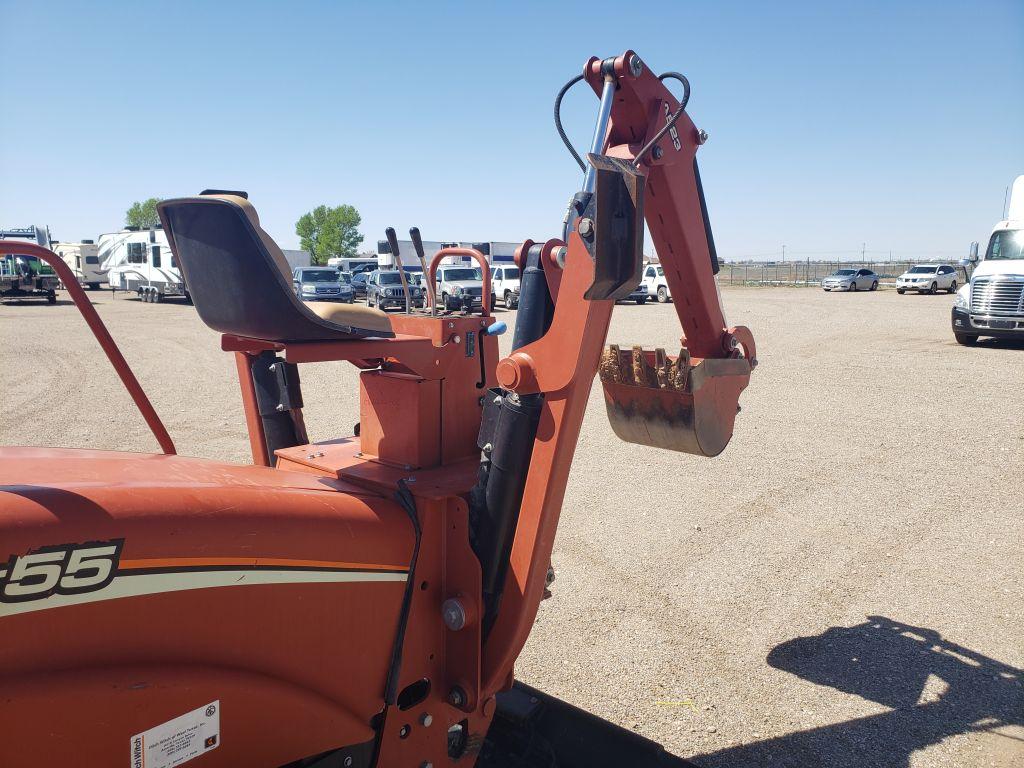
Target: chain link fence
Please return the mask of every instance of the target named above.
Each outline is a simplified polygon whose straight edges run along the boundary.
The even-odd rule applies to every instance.
[[[720,284],[767,286],[819,286],[822,280],[839,269],[856,269],[867,268],[878,274],[880,287],[895,287],[896,278],[917,264],[950,263],[931,261],[816,261],[738,262],[721,264],[718,279]],[[964,266],[954,265],[958,274],[958,283],[962,285],[968,281]]]

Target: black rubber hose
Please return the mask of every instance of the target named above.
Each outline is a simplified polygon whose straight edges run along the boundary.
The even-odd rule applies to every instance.
[[[682,83],[684,88],[684,93],[678,108],[672,115],[665,125],[637,154],[634,160],[634,166],[639,167],[642,159],[664,136],[668,131],[672,129],[679,118],[685,110],[690,96],[690,85],[688,79],[682,74],[675,72],[666,72],[659,76],[659,80],[664,80],[668,78],[675,79]]]
[[[559,92],[556,98],[554,106],[554,118],[557,130],[560,137],[581,170],[586,171],[585,163],[568,138],[563,128],[560,115],[560,110],[562,99],[573,86],[584,79],[584,75],[580,74],[566,83]]]

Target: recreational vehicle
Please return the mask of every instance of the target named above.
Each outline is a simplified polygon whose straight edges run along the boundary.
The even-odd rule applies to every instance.
[[[143,230],[128,228],[118,232],[103,234],[98,239],[99,257],[102,269],[107,270],[107,279],[110,289],[134,292],[145,302],[156,303],[169,296],[183,296],[189,298],[181,273],[176,264],[162,228]]]
[[[98,247],[93,240],[83,240],[82,242],[72,243],[55,243],[53,249],[73,271],[81,287],[97,290],[106,279],[106,272],[101,268]]]

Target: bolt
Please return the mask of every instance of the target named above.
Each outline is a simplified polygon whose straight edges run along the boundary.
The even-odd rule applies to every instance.
[[[663,151],[661,147],[657,145],[652,149],[652,156],[654,160],[659,160],[663,155]]]
[[[402,725],[399,731],[399,738],[403,739],[407,738],[411,730],[410,725]]]
[[[756,357],[754,357],[750,359],[750,364],[749,362],[751,369],[752,369],[756,368],[758,364],[758,361]]]
[[[594,223],[592,219],[585,217],[580,219],[578,226],[578,231],[581,236],[587,238],[592,236],[594,227]]]
[[[284,404],[280,403],[275,407],[278,412],[282,412],[286,410],[286,408]]]
[[[734,336],[730,336],[728,344],[730,350],[734,350],[738,348],[739,344],[738,340]]]
[[[697,132],[697,144],[701,145],[705,144],[708,140],[709,136],[707,132],[700,128]]]
[[[521,401],[520,400],[519,395],[515,392],[509,392],[507,396],[507,400],[514,405],[519,405]]]
[[[454,324],[453,322],[449,322],[448,326],[450,329],[454,328]]]
[[[552,254],[555,262],[559,268],[564,268],[567,254],[567,249],[565,246],[561,246],[553,249]]]
[[[461,337],[458,335],[454,335],[453,338],[454,343],[458,344],[461,343]]]
[[[268,370],[272,372],[276,371],[276,364],[271,364],[268,369]]]
[[[461,687],[456,686],[450,690],[447,698],[449,703],[453,706],[460,708],[466,704],[466,697],[465,693]]]
[[[633,54],[630,59],[629,64],[630,73],[635,77],[639,77],[643,71],[643,64],[639,56],[635,54]]]
[[[420,722],[423,727],[428,727],[432,724],[433,720],[432,716],[428,713],[423,713],[420,718]]]
[[[414,476],[410,476],[405,479],[406,484],[407,483],[415,483],[416,481],[416,477]]]
[[[442,605],[442,614],[444,622],[449,629],[453,631],[458,631],[464,628],[467,622],[467,618],[465,609],[459,600],[452,598],[448,598]]]
[[[345,768],[350,768],[353,764],[353,759],[350,755],[344,759],[344,763]]]

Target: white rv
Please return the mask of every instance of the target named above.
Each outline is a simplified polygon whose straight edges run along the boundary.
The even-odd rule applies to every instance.
[[[973,345],[979,337],[1013,338],[1024,339],[1024,175],[1020,175],[1013,182],[1006,218],[995,225],[979,262],[977,243],[972,244],[971,254],[964,266],[975,265],[968,283],[957,291],[951,319],[953,333],[957,342],[966,345]]]
[[[130,229],[101,235],[98,240],[99,257],[101,268],[107,271],[107,279],[110,289],[136,292],[141,300],[148,302],[158,302],[169,296],[183,296],[189,298],[181,273],[177,266],[163,230],[159,228],[146,230]]]
[[[106,273],[100,265],[99,252],[98,246],[91,239],[75,243],[55,243],[53,249],[73,271],[80,285],[96,291],[106,279]]]

